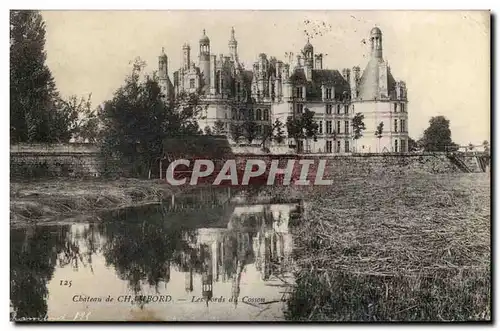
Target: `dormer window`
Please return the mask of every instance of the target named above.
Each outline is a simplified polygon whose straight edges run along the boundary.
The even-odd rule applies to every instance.
[[[325,98],[328,99],[332,99],[332,88],[326,88],[326,94]]]
[[[192,89],[195,88],[195,79],[190,79],[189,84],[190,84],[190,88]]]
[[[302,87],[296,87],[295,90],[295,97],[299,98],[300,99],[304,98],[303,97],[303,91]]]

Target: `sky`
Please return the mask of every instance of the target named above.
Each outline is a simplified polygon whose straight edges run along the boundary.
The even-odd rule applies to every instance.
[[[442,115],[449,118],[453,141],[462,144],[479,143],[490,138],[490,12],[478,11],[227,11],[42,11],[46,26],[46,43],[47,61],[62,95],[84,97],[92,92],[92,104],[96,106],[112,97],[114,91],[121,86],[131,69],[130,62],[139,57],[147,62],[147,71],[156,70],[159,55],[163,46],[169,59],[169,76],[180,67],[183,43],[188,42],[191,47],[191,60],[197,62],[198,42],[204,28],[211,42],[211,53],[216,54],[227,54],[231,27],[235,29],[239,57],[248,69],[261,52],[285,61],[285,52],[297,52],[307,43],[307,34],[313,34],[311,41],[315,53],[324,53],[323,67],[329,69],[351,68],[355,65],[365,68],[369,54],[368,45],[362,42],[368,39],[370,29],[377,25],[383,32],[383,56],[389,63],[394,79],[405,81],[408,89],[409,135],[416,139],[420,138],[432,116]]]

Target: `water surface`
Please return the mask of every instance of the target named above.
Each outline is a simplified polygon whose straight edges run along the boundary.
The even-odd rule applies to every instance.
[[[287,295],[293,282],[290,257],[293,241],[288,227],[300,214],[300,205],[296,203],[255,204],[235,203],[230,201],[204,204],[196,201],[180,204],[173,201],[167,204],[125,209],[104,215],[95,221],[83,224],[29,227],[11,230],[11,308],[17,320],[84,320],[101,321],[236,320],[281,320]]]

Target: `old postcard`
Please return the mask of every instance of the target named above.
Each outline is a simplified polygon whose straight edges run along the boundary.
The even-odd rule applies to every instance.
[[[54,11],[12,10],[10,14],[10,317],[13,322],[159,321],[239,321],[422,322],[491,321],[490,90],[490,11]]]

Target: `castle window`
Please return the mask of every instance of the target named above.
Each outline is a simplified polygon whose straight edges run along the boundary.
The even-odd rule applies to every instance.
[[[297,112],[298,114],[302,114],[303,112],[304,105],[302,104],[297,104]]]
[[[405,112],[405,104],[403,103],[401,103],[401,112]]]
[[[395,139],[394,152],[398,152],[398,139]]]
[[[326,99],[332,99],[332,88],[326,88]]]
[[[400,152],[406,152],[406,140],[402,139],[401,138],[400,145]]]
[[[394,104],[394,112],[397,112],[398,111],[398,107],[396,106],[399,104],[395,103]]]
[[[264,109],[263,118],[264,121],[269,121],[269,111],[268,109]]]
[[[236,120],[238,115],[237,114],[237,110],[233,108],[231,111],[231,116],[232,120]]]
[[[401,119],[400,122],[400,130],[401,132],[405,132],[405,128],[404,124],[405,124],[403,119]]]
[[[349,148],[349,140],[345,140],[344,146],[344,150],[345,152],[349,152],[350,151]]]
[[[332,153],[332,141],[326,141],[326,147],[325,149],[327,153]]]
[[[195,79],[190,79],[189,84],[190,82],[190,88],[195,88]]]
[[[337,121],[337,133],[340,133],[341,131],[341,121]]]
[[[327,115],[331,115],[332,113],[332,104],[327,104],[326,107],[326,113]]]
[[[326,121],[326,132],[327,134],[331,134],[332,132],[332,121]]]
[[[323,121],[319,121],[318,126],[319,133],[322,134],[323,132]],[[331,122],[330,123],[331,125]]]
[[[339,139],[337,142],[336,151],[336,153],[340,153],[341,143]]]
[[[256,120],[261,121],[262,119],[262,111],[261,109],[257,109],[256,114]]]
[[[394,119],[394,132],[396,132],[397,134],[398,130],[398,120],[396,119]]]
[[[345,121],[344,125],[345,123],[345,132],[346,134],[349,133],[349,121]]]
[[[344,105],[344,113],[347,114],[348,114],[349,110],[349,105]]]
[[[256,130],[258,132],[255,132],[259,135],[262,134],[263,130],[263,129],[262,125],[257,125]]]
[[[254,120],[255,118],[255,113],[253,108],[251,109],[249,109],[249,118],[250,120]]]
[[[337,112],[335,113],[340,114],[341,112],[341,105],[339,104],[337,104]]]
[[[304,98],[303,97],[303,91],[302,87],[296,87],[295,90],[295,96],[300,99]]]

